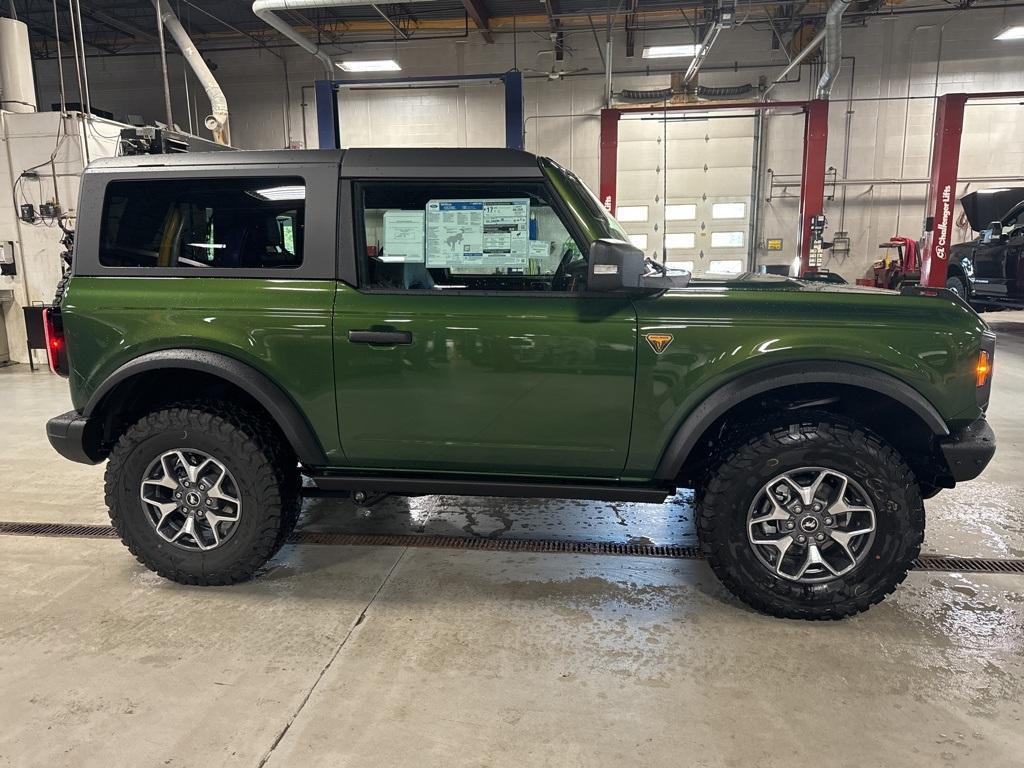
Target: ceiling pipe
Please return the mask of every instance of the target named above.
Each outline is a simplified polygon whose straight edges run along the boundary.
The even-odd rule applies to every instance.
[[[209,67],[183,27],[166,0],[152,0],[163,26],[172,37],[206,92],[211,104],[211,114],[205,118],[205,125],[213,134],[214,139],[218,144],[229,145],[229,130],[228,126],[229,112],[227,100],[220,86]]]
[[[762,97],[766,97],[767,93],[775,86],[784,81],[788,74],[797,67],[818,48],[824,39],[827,31],[823,28],[808,42],[806,46],[795,55],[787,66],[773,82],[767,86]]]
[[[254,0],[252,7],[253,14],[321,61],[329,78],[333,76],[334,68],[332,59],[321,47],[287,23],[276,14],[280,11],[360,5],[374,5],[366,0]]]
[[[824,70],[818,83],[816,98],[828,100],[834,82],[841,68],[842,52],[842,17],[852,0],[835,0],[827,11],[824,30],[824,53],[825,61]]]
[[[684,76],[683,81],[684,85],[692,81],[698,73],[717,39],[722,28],[720,23],[716,21],[709,28],[701,44],[700,48],[691,62]]]

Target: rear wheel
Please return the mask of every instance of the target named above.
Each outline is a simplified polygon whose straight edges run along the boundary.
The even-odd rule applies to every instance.
[[[920,550],[924,529],[924,507],[914,476],[899,454],[872,432],[825,415],[819,420],[805,420],[767,428],[755,435],[737,439],[709,475],[698,505],[698,527],[703,549],[717,575],[732,592],[757,610],[783,618],[839,619],[867,609],[891,593],[904,578]]]
[[[254,415],[228,405],[183,404],[147,414],[125,432],[111,453],[105,477],[106,498],[112,522],[129,550],[147,567],[165,577],[182,583],[204,585],[227,584],[249,579],[277,551],[293,527],[298,514],[299,480],[295,458]]]

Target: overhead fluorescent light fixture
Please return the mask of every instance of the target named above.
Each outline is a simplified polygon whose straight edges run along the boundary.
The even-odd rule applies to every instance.
[[[401,66],[393,59],[386,60],[375,60],[347,61],[336,62],[336,66],[346,72],[380,72],[401,71]]]
[[[251,193],[259,199],[267,201],[282,201],[305,200],[305,186],[284,185],[268,188],[258,189]]]
[[[985,189],[977,190],[978,194],[991,194],[1009,191],[1009,188],[988,188],[990,189]]]
[[[1010,26],[994,38],[996,40],[1015,40],[1024,39],[1024,26]]]
[[[644,47],[642,54],[642,58],[648,59],[696,57],[701,48],[701,44],[685,44],[681,45],[671,45],[649,46]]]

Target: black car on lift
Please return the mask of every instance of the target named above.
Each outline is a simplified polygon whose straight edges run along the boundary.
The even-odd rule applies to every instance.
[[[979,237],[971,241],[955,245],[950,249],[947,286],[977,306],[1013,306],[1024,307],[1024,187],[1000,190],[974,192],[961,199],[967,219],[973,230],[981,232]]]

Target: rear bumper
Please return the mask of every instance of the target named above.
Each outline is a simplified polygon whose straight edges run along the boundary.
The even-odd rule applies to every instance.
[[[996,438],[986,419],[982,417],[965,428],[958,434],[940,441],[940,448],[948,466],[952,479],[957,482],[972,480],[980,475],[994,455],[996,448]]]
[[[94,441],[89,439],[89,430],[90,420],[76,411],[71,411],[52,418],[47,421],[46,430],[48,439],[51,445],[59,454],[68,459],[79,463],[92,464],[97,464],[105,458]]]

